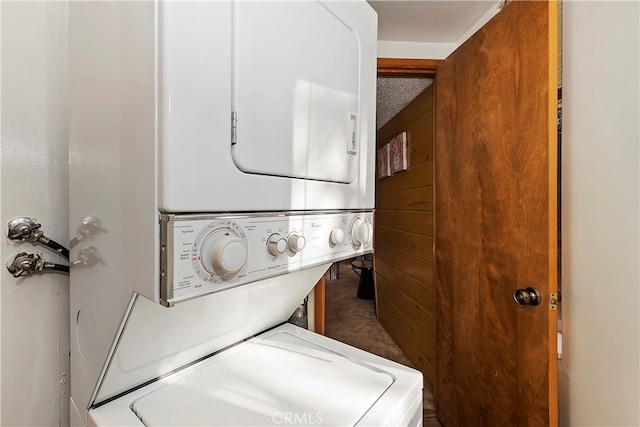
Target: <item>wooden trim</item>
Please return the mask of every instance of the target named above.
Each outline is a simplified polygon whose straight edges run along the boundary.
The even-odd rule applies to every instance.
[[[558,208],[557,204],[558,176],[557,103],[561,95],[561,90],[558,86],[558,1],[551,0],[548,4],[548,15],[549,35],[548,40],[549,60],[548,67],[549,71],[548,82],[548,139],[549,143],[548,186],[549,202],[548,200],[549,229],[548,244],[549,292],[557,292],[558,278]],[[558,426],[559,418],[558,397],[558,350],[557,346],[558,320],[558,311],[548,309],[548,328],[549,364],[548,370],[549,380],[549,426]]]
[[[378,58],[377,65],[378,77],[384,76],[389,77],[434,77],[438,66],[443,62],[442,60],[424,59],[389,58],[388,58]]]
[[[326,292],[325,283],[325,277],[323,276],[316,285],[314,289],[314,310],[315,332],[322,335],[325,335],[325,290]]]

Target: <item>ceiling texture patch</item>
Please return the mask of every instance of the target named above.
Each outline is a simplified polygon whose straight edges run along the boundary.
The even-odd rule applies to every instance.
[[[377,129],[379,129],[387,123],[421,93],[433,83],[433,79],[419,78],[378,77],[377,80]]]

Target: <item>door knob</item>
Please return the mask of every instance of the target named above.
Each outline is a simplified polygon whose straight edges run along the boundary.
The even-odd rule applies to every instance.
[[[520,305],[530,305],[535,306],[541,304],[541,298],[540,293],[534,287],[529,287],[525,289],[518,289],[514,292],[513,296],[516,303]]]

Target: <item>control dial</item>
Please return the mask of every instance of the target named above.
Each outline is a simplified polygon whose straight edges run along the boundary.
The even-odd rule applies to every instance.
[[[340,228],[335,228],[337,229],[333,229],[330,233],[330,244],[334,246],[337,245],[342,244],[344,241],[345,232]]]
[[[360,218],[357,218],[352,225],[351,230],[351,239],[354,245],[358,246],[372,242],[373,233],[373,229],[371,224],[367,222]]]
[[[276,257],[286,252],[288,244],[286,239],[278,233],[273,233],[269,238],[267,243],[267,247],[270,254]]]
[[[201,247],[201,258],[203,267],[210,273],[214,274],[220,277],[226,277],[234,274],[240,271],[246,262],[248,253],[247,245],[245,241],[230,229],[226,228],[220,228],[211,232],[204,240]]]
[[[291,251],[295,253],[302,251],[306,245],[306,239],[303,235],[293,232],[288,237],[288,246]]]

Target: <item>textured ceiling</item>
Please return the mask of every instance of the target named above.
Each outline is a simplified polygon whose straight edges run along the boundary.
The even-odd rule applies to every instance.
[[[377,129],[379,129],[395,116],[417,96],[429,86],[433,83],[433,80],[425,78],[409,78],[387,77],[379,77],[377,80]]]

